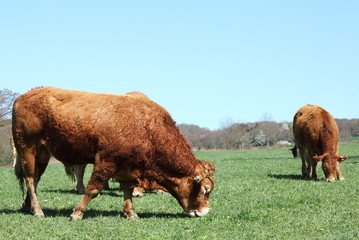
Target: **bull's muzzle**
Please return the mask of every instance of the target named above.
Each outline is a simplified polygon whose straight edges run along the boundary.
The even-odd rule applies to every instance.
[[[190,217],[202,217],[208,214],[210,210],[209,208],[204,208],[199,211],[200,210],[192,210],[187,213]]]

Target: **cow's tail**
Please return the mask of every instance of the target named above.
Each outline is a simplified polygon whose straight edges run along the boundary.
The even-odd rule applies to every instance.
[[[16,159],[15,170],[15,174],[19,182],[21,191],[22,191],[24,197],[25,192],[24,189],[25,183],[25,179],[23,171],[21,159],[20,160],[19,154],[16,154]]]

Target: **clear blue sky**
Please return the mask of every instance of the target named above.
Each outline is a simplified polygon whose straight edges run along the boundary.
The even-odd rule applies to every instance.
[[[0,89],[5,88],[21,94],[36,86],[53,86],[68,89],[121,94],[130,91],[141,91],[166,108],[178,123],[189,123],[216,130],[230,121],[239,122],[255,122],[269,116],[276,121],[291,121],[297,109],[306,104],[317,104],[327,109],[335,118],[359,118],[359,1],[354,0],[248,1],[146,1],[120,1],[0,1]]]

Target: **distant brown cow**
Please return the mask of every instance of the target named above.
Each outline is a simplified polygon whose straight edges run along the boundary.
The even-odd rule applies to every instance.
[[[25,207],[30,207],[33,214],[39,217],[45,216],[37,199],[36,188],[39,180],[46,168],[51,154],[68,167],[76,164],[93,163],[94,167],[84,196],[75,208],[71,216],[71,220],[81,220],[89,202],[99,194],[103,188],[103,184],[112,177],[120,182],[124,191],[124,214],[129,219],[138,218],[132,203],[132,191],[135,186],[141,186],[150,189],[164,187],[179,203],[186,213],[194,217],[200,217],[206,215],[209,211],[209,197],[214,185],[212,178],[215,168],[214,164],[210,162],[200,161],[195,158],[188,143],[180,133],[174,121],[166,110],[140,93],[129,93],[124,95],[98,94],[77,91],[63,90],[55,88],[38,88],[18,97],[14,104],[13,111],[13,136],[18,155],[16,167],[16,174],[22,187],[25,179],[27,190],[27,197],[25,201]]]
[[[298,110],[294,117],[293,126],[293,130],[296,146],[298,147],[302,161],[302,176],[316,180],[317,180],[316,168],[317,162],[322,161],[322,166],[327,182],[335,182],[335,172],[339,180],[345,180],[339,168],[339,163],[345,160],[347,156],[338,156],[339,148],[339,131],[336,123],[333,117],[327,111],[320,107],[315,105],[306,105]]]

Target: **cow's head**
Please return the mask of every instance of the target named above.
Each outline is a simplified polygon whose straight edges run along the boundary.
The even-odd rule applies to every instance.
[[[340,162],[341,162],[348,158],[347,156],[341,156],[334,154],[335,155],[325,154],[320,156],[315,156],[312,158],[318,162],[322,161],[322,168],[327,182],[335,182],[335,176],[336,172],[339,167]]]
[[[200,165],[196,169],[196,175],[193,177],[185,178],[181,179],[179,184],[176,188],[173,194],[180,204],[186,213],[187,213],[192,217],[201,217],[207,215],[209,211],[209,197],[214,187],[214,182],[211,177],[215,170],[214,164],[210,162],[200,161]]]

